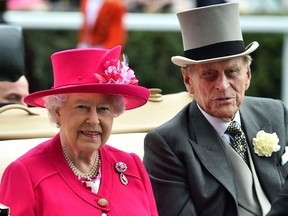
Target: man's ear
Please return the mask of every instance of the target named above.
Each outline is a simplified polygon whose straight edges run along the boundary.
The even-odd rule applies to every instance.
[[[182,66],[181,71],[183,77],[183,81],[186,88],[189,93],[193,95],[194,94],[194,90],[193,88],[191,75],[187,67],[183,67]]]
[[[245,84],[245,90],[249,90],[248,89],[250,85],[251,77],[252,77],[251,70],[250,66],[247,66],[247,70],[246,74],[247,76]]]

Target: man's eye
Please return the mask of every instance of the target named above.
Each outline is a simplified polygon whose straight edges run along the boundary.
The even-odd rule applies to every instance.
[[[239,72],[240,71],[235,69],[235,70],[230,69],[232,70],[230,70],[225,74],[228,76],[234,76],[238,74]]]
[[[212,78],[216,76],[216,73],[211,71],[208,71],[202,74],[203,79],[204,78],[208,78],[206,79]]]
[[[10,102],[11,103],[17,103],[21,102],[22,99],[21,96],[13,94],[14,95],[8,95],[10,96],[6,97],[6,100]]]

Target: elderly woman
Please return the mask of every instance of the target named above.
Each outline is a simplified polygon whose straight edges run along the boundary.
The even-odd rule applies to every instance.
[[[158,215],[151,186],[149,179],[140,159],[136,154],[124,152],[105,144],[111,134],[113,118],[121,114],[124,110],[136,108],[145,104],[149,96],[149,90],[139,85],[133,71],[125,63],[120,61],[121,45],[110,50],[93,48],[89,49],[75,49],[59,52],[52,55],[52,62],[54,74],[54,87],[50,89],[33,93],[25,97],[25,102],[30,105],[47,108],[51,120],[61,131],[51,139],[39,145],[22,156],[8,166],[3,175],[0,190],[0,202],[10,207],[12,216],[58,216],[72,215],[131,216],[135,215],[139,216]]]

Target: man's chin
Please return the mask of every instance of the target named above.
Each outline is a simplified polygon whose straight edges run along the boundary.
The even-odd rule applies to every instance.
[[[214,114],[214,115],[212,114],[212,116],[222,119],[226,121],[229,121],[233,119],[238,109],[237,107],[233,106],[229,107],[225,106],[220,106],[222,107],[216,107],[212,113],[215,113]]]

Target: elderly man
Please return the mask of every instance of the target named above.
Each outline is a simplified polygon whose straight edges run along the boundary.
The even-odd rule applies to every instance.
[[[24,105],[23,98],[29,94],[29,85],[27,80],[24,74],[25,73],[24,58],[23,37],[21,28],[4,24],[0,24],[0,52],[1,50],[0,59],[0,106],[7,104],[15,103]]]
[[[193,101],[168,122],[146,135],[144,148],[145,152],[143,160],[151,179],[159,212],[163,216],[179,216],[194,215],[209,216],[213,215],[222,216],[241,216],[266,215],[272,203],[283,186],[288,174],[287,152],[284,150],[288,140],[288,116],[287,109],[281,101],[270,99],[244,96],[249,87],[251,79],[251,58],[249,54],[256,50],[258,46],[258,42],[253,42],[245,48],[240,26],[238,3],[225,3],[204,7],[196,8],[178,13],[184,47],[184,56],[172,56],[172,62],[181,67],[184,83],[187,89],[193,96]]]

